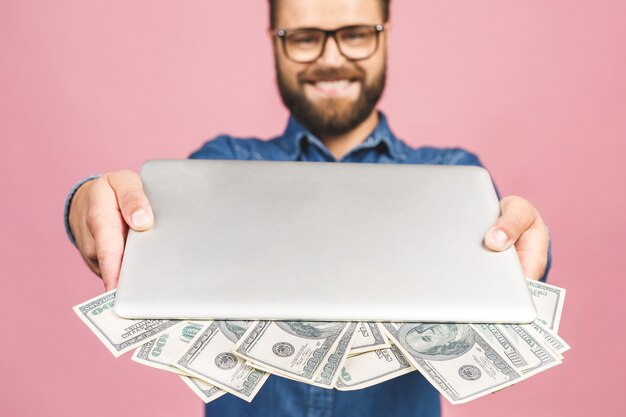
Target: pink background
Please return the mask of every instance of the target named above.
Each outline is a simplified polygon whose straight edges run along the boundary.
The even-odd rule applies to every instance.
[[[184,158],[204,141],[221,132],[266,137],[282,132],[287,117],[275,90],[270,45],[263,32],[267,26],[266,1],[66,1],[1,0],[0,5],[0,95],[2,266],[1,314],[2,318],[0,416],[91,415],[201,416],[203,404],[175,376],[134,364],[127,355],[116,361],[74,314],[70,307],[103,291],[100,281],[90,273],[64,235],[61,209],[67,192],[76,181],[89,174],[124,168],[137,169],[146,158]],[[388,87],[382,104],[396,133],[412,145],[463,146],[479,154],[504,194],[519,194],[533,201],[543,215],[553,235],[554,263],[550,282],[568,289],[560,334],[572,345],[564,364],[501,392],[458,407],[444,404],[444,416],[578,416],[623,414],[624,362],[624,241],[626,125],[626,7],[625,1],[519,0],[429,1],[393,0],[393,26]]]

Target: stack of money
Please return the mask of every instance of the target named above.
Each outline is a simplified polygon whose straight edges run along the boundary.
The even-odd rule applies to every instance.
[[[455,324],[451,323],[248,321],[126,320],[114,314],[115,289],[74,307],[74,311],[116,357],[135,348],[132,359],[141,364],[177,374],[202,400],[208,403],[228,393],[250,402],[271,374],[328,389],[353,390],[365,388],[417,370],[451,403],[460,404],[499,390],[562,363],[564,352],[570,348],[557,334],[565,296],[565,289],[535,281],[527,281],[538,313],[538,319],[533,324]]]

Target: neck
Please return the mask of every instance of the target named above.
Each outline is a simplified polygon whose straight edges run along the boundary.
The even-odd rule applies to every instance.
[[[352,149],[362,143],[375,128],[379,120],[378,112],[374,109],[370,115],[361,123],[353,129],[343,134],[334,136],[322,136],[320,138],[331,153],[338,161]]]

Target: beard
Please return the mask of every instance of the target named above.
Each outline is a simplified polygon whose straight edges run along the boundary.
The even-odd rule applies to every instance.
[[[370,83],[365,83],[366,74],[364,70],[353,63],[349,63],[339,68],[324,68],[316,67],[300,72],[297,77],[299,86],[318,81],[345,79],[359,82],[361,87],[358,98],[353,103],[343,99],[324,99],[314,103],[305,96],[303,88],[294,88],[287,83],[277,60],[276,64],[277,82],[282,100],[284,104],[295,118],[306,128],[318,137],[342,135],[357,127],[371,114],[382,95],[385,86],[386,76],[386,65],[374,77]]]

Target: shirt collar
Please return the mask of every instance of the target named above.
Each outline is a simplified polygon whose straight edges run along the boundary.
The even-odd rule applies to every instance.
[[[386,150],[392,158],[400,160],[407,158],[402,142],[396,138],[390,129],[385,115],[379,111],[379,121],[376,127],[361,144],[351,150],[349,154],[359,149],[374,148],[383,143]],[[292,160],[297,160],[303,149],[302,141],[309,139],[313,143],[320,147],[330,155],[330,153],[321,140],[314,135],[292,116],[290,116],[287,126],[282,136],[278,139],[280,144],[287,152],[290,156]]]

